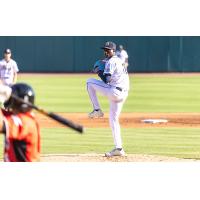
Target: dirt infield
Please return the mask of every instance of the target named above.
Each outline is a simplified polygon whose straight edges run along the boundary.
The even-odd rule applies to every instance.
[[[41,156],[41,161],[44,162],[184,162],[193,161],[197,161],[199,160],[189,159],[184,159],[171,157],[161,156],[150,155],[134,154],[130,154],[126,156],[122,157],[116,157],[108,158],[106,157],[102,154],[56,154],[48,154],[50,155],[45,155]]]
[[[121,126],[125,128],[147,128],[154,127],[152,128],[169,127],[200,127],[200,115],[197,113],[123,113],[120,118]],[[52,154],[48,155],[41,155],[41,162],[179,162],[198,161],[191,159],[183,159],[171,157],[151,155],[145,155],[129,154],[128,156],[122,157],[107,158],[102,154],[56,154]],[[86,113],[59,113],[60,115],[80,124],[87,128],[105,128],[109,127],[108,118],[108,114],[106,113],[104,118],[96,119],[89,119]],[[46,128],[57,127],[61,127],[63,126],[54,121],[42,115],[37,113],[37,114],[41,127]],[[144,123],[141,121],[145,119],[166,119],[169,121],[166,123],[154,124]]]
[[[200,115],[197,113],[122,113],[120,119],[121,126],[125,128],[147,128],[154,127],[152,128],[169,127],[200,127]],[[159,156],[149,155],[145,155],[129,154],[128,156],[122,157],[107,158],[100,154],[60,154],[58,155],[44,155],[40,158],[42,162],[178,162],[197,161],[190,159],[183,159],[171,157]],[[80,124],[87,128],[105,128],[109,127],[108,114],[106,113],[104,117],[99,119],[89,119],[86,113],[59,113],[60,115]],[[41,127],[46,128],[57,127],[61,127],[63,126],[54,121],[42,115],[37,113],[37,114]],[[165,119],[169,121],[166,123],[152,124],[141,122],[145,119]]]
[[[137,128],[162,127],[196,127],[200,128],[200,114],[196,113],[122,113],[120,119],[121,126],[125,128]],[[109,127],[108,116],[106,112],[105,117],[98,119],[89,119],[86,113],[59,113],[60,115],[80,124],[87,128],[104,128]],[[42,128],[63,127],[60,124],[40,114],[36,113],[37,116],[40,124]],[[166,123],[151,124],[142,122],[145,119],[165,119],[169,121]]]

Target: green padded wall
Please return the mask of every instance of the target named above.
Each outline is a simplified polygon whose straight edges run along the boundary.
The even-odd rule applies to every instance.
[[[95,61],[103,57],[103,51],[99,48],[107,41],[113,41],[117,44],[122,44],[126,48],[129,55],[129,72],[200,72],[200,37],[162,36],[85,36],[15,36],[0,36],[0,52],[3,52],[3,48],[11,48],[13,52],[13,57],[17,62],[21,72],[89,72],[93,66]]]

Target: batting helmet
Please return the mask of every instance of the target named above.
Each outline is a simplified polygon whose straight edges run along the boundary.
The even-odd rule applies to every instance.
[[[35,96],[34,89],[33,91],[32,87],[27,84],[23,83],[16,83],[18,84],[14,84],[11,88],[12,90],[12,94],[24,100],[26,102],[28,102],[34,104]],[[4,105],[6,109],[12,112],[13,111],[19,113],[25,113],[31,110],[32,108],[26,104],[19,101],[12,97],[12,95],[11,95],[10,99],[6,102],[5,103]]]

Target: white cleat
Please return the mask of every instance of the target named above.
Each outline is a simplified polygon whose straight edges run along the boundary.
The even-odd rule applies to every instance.
[[[100,108],[97,112],[97,110],[94,110],[90,113],[88,115],[89,118],[100,118],[104,116],[104,114],[101,110]]]
[[[106,153],[105,154],[106,157],[120,156],[125,156],[125,153],[123,149],[121,148],[116,148],[111,151]]]

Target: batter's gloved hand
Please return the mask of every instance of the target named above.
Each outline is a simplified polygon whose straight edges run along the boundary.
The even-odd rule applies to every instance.
[[[97,60],[94,65],[92,72],[94,73],[98,73],[100,71],[104,71],[105,67],[105,65],[106,61],[104,60]]]

